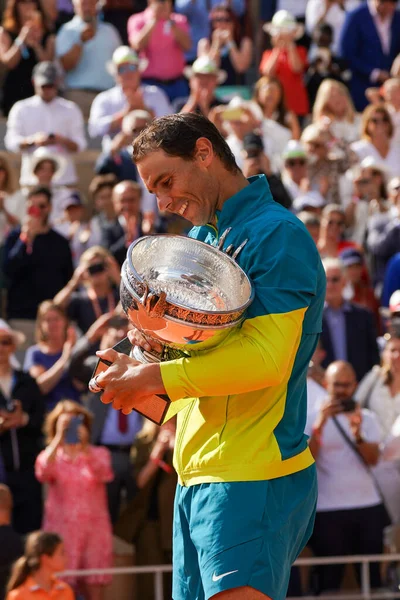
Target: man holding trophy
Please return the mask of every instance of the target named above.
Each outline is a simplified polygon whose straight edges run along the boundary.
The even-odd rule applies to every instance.
[[[197,114],[177,114],[155,120],[134,140],[133,157],[147,189],[157,195],[160,209],[181,215],[194,224],[189,240],[178,236],[151,236],[128,251],[121,301],[128,316],[137,328],[130,335],[130,341],[140,347],[133,357],[110,349],[97,354],[109,367],[95,377],[94,385],[102,392],[102,400],[125,413],[139,409],[152,397],[168,398],[166,418],[177,412],[178,416],[174,463],[179,479],[175,502],[173,600],[246,600],[285,599],[291,566],[312,533],[317,492],[315,468],[304,431],[306,416],[306,374],[320,333],[325,292],[325,276],[315,244],[300,221],[272,199],[265,176],[245,179],[224,139],[208,120]],[[188,287],[192,300],[182,293],[174,305],[170,276]],[[218,323],[218,336],[210,337],[214,325]],[[163,362],[149,360],[157,354]],[[184,348],[174,355],[170,348]],[[143,265],[154,260],[147,272]]]

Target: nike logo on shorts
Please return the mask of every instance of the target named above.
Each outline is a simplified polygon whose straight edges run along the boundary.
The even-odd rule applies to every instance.
[[[231,574],[238,572],[238,570],[234,570],[234,571],[227,572],[217,576],[214,571],[212,577],[212,581],[216,582],[225,577]]]

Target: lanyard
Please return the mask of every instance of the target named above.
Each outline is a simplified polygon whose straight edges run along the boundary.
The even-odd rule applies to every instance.
[[[91,288],[87,289],[87,294],[92,304],[93,310],[97,320],[104,313],[101,309],[98,297],[95,291]],[[115,302],[113,294],[111,290],[107,296],[108,308],[107,312],[112,312],[115,308]]]

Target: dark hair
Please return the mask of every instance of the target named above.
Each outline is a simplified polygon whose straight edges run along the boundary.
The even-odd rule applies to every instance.
[[[314,29],[315,34],[329,34],[332,38],[334,33],[332,27],[329,23],[322,22],[316,26],[315,31]]]
[[[3,16],[2,25],[6,31],[16,34],[19,34],[22,26],[20,22],[17,8],[18,0],[8,0],[5,7]],[[51,31],[52,28],[48,16],[45,12],[42,5],[41,0],[36,0],[37,8],[41,15],[44,29],[47,32]]]
[[[280,98],[276,107],[277,118],[276,121],[283,126],[287,127],[287,120],[288,112],[286,104],[285,94],[283,86],[280,80],[275,77],[264,75],[256,82],[254,89],[254,94],[253,99],[262,109],[263,107],[259,100],[261,87],[272,84],[277,86],[280,92]]]
[[[110,174],[99,175],[94,177],[90,183],[89,188],[89,192],[93,201],[98,192],[105,188],[112,188],[119,182],[115,174],[109,173]]]
[[[211,27],[210,41],[211,41],[213,26],[212,28],[212,23],[213,17],[216,12],[226,12],[234,25],[233,30],[233,37],[236,44],[240,43],[242,36],[242,30],[241,26],[240,21],[232,9],[227,2],[221,2],[212,8],[209,16]]]
[[[45,186],[40,186],[40,185],[32,188],[29,192],[26,199],[30,200],[33,196],[42,195],[46,196],[48,203],[51,204],[52,198],[52,194],[49,188]]]
[[[7,586],[7,593],[17,588],[23,584],[29,576],[40,568],[40,559],[42,555],[52,556],[58,547],[62,542],[61,538],[58,534],[49,532],[37,531],[32,533],[27,537],[24,555],[14,563],[10,579]]]
[[[194,113],[181,113],[158,118],[150,123],[133,142],[133,159],[135,163],[139,161],[150,153],[161,149],[168,155],[182,158],[189,161],[194,160],[197,139],[206,138],[211,142],[214,151],[227,170],[235,173],[239,170],[232,152],[217,128],[204,116]]]

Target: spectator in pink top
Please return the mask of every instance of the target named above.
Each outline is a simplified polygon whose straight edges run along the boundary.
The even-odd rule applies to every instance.
[[[45,506],[44,530],[58,533],[64,540],[68,569],[103,569],[112,567],[112,531],[107,502],[106,488],[105,484],[113,479],[110,453],[106,448],[91,446],[90,441],[92,415],[82,406],[70,400],[65,400],[58,403],[46,419],[45,430],[48,445],[37,457],[35,468],[37,479],[49,485]],[[105,587],[112,579],[108,574],[95,574],[80,579],[78,583],[87,600],[103,600]],[[71,584],[76,585],[75,578],[70,577]]]
[[[192,46],[188,23],[186,17],[172,12],[172,0],[148,0],[148,8],[144,11],[130,17],[128,24],[128,35],[130,44],[140,55],[148,60],[148,65],[142,76],[142,81],[147,84],[156,85],[165,91],[171,102],[178,98],[188,96],[188,85],[183,73],[185,65],[185,54]]]

